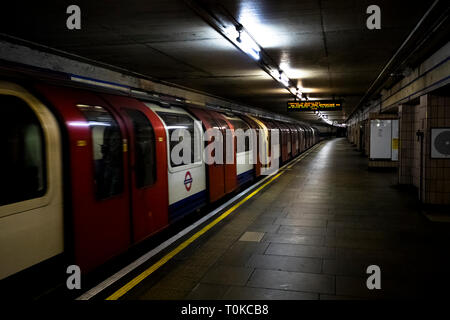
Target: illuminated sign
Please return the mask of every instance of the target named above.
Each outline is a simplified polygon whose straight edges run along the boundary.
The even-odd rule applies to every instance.
[[[287,102],[287,110],[290,111],[317,111],[315,110],[322,111],[337,111],[342,110],[342,101],[338,100],[317,100],[313,101],[291,101]]]

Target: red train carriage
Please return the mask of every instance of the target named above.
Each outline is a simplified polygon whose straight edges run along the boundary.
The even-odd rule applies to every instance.
[[[6,153],[1,160],[2,179],[0,183],[0,280],[63,253],[73,257],[73,261],[85,272],[95,269],[112,257],[125,251],[134,244],[153,235],[180,218],[235,191],[239,186],[256,179],[269,164],[263,165],[273,153],[270,132],[279,129],[281,162],[286,162],[315,143],[318,138],[318,132],[303,124],[293,124],[247,115],[225,114],[207,109],[192,107],[164,107],[156,103],[141,101],[134,98],[77,88],[39,83],[30,87],[40,99],[23,88],[10,82],[2,81],[0,85],[0,116],[7,120],[1,130]],[[174,163],[171,154],[179,141],[171,141],[172,133],[178,128],[185,128],[191,134],[191,147],[203,150],[205,129],[217,128],[224,134],[228,130],[235,141],[237,129],[247,130],[251,128],[258,132],[256,151],[248,139],[233,148],[233,163],[205,164],[202,154],[192,154],[188,163]]]

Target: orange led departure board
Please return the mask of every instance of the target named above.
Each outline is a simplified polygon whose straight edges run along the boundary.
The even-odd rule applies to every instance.
[[[287,101],[287,110],[290,111],[317,111],[315,110],[322,111],[337,111],[342,110],[342,101],[338,100],[316,100],[312,101]]]

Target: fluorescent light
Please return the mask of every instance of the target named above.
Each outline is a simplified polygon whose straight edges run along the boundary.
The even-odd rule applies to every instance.
[[[287,87],[289,86],[289,79],[283,71],[281,70],[280,74],[279,81]]]
[[[258,60],[260,59],[260,52],[261,50],[258,44],[248,35],[246,31],[242,30],[239,33],[234,26],[231,28],[227,28],[225,32],[229,39],[243,51],[252,57],[253,59]]]
[[[296,96],[301,100],[302,98],[302,93],[299,87],[297,87],[295,88]]]
[[[283,70],[279,69],[281,70],[272,69],[271,73],[274,78],[285,86],[285,87],[289,87],[289,79],[283,71]]]

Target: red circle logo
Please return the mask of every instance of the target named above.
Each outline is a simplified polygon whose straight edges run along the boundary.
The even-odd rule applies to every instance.
[[[187,191],[190,191],[192,184],[193,180],[191,175],[189,171],[187,171],[185,176],[184,183],[185,187]]]

